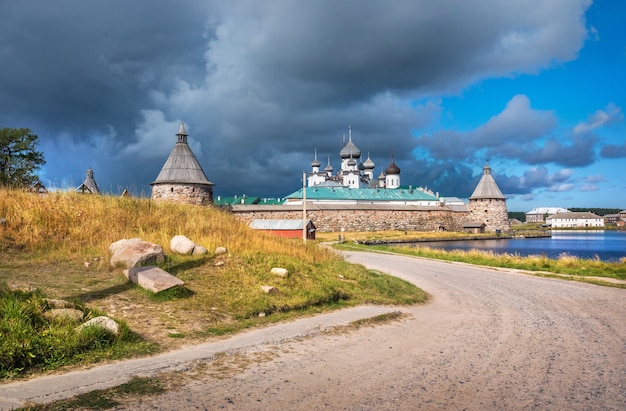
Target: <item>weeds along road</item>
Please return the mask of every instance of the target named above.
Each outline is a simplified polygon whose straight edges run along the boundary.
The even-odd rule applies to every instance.
[[[181,387],[158,396],[124,404],[120,409],[168,410],[172,409],[283,410],[389,410],[444,409],[463,410],[626,410],[626,290],[531,276],[518,273],[410,257],[355,252],[346,254],[347,260],[412,281],[431,295],[431,303],[402,309],[409,314],[405,319],[345,333],[325,334],[264,347],[246,355],[272,354],[272,360],[253,362],[242,372],[217,378],[206,375],[187,380]]]
[[[277,355],[272,361],[254,363],[242,373],[223,379],[208,377],[191,381],[175,391],[129,406],[144,409],[205,409],[260,410],[275,409],[308,410],[312,409],[345,410],[485,409],[512,410],[621,410],[626,409],[626,290],[530,276],[510,271],[400,256],[355,252],[345,254],[349,261],[394,275],[416,284],[431,295],[431,303],[406,309],[408,319],[337,335],[324,335],[265,348]]]

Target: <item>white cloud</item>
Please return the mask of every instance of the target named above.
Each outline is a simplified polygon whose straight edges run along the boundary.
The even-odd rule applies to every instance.
[[[588,117],[587,121],[580,123],[573,128],[573,133],[576,135],[588,133],[600,127],[619,122],[623,119],[623,114],[621,108],[613,104],[608,104],[605,110],[598,110],[592,115]]]

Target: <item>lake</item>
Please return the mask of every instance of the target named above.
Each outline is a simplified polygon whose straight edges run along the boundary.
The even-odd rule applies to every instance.
[[[506,253],[524,256],[533,255],[543,255],[552,259],[558,259],[561,254],[566,254],[586,259],[593,259],[598,258],[603,261],[614,262],[626,257],[626,231],[588,231],[552,231],[552,237],[515,239],[472,240],[438,241],[406,244],[415,247],[427,247],[448,250],[466,250],[475,249],[489,251],[501,254]]]

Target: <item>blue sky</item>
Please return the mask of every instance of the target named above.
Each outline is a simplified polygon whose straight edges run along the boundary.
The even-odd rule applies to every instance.
[[[218,195],[284,196],[300,188],[302,171],[309,171],[314,150],[337,169],[343,136],[351,125],[354,143],[376,163],[376,173],[388,166],[392,152],[401,171],[402,184],[427,187],[445,196],[469,197],[487,159],[511,211],[526,211],[539,206],[626,208],[626,125],[623,112],[626,104],[626,6],[619,0],[531,0],[353,1],[294,2],[278,0],[256,1],[91,1],[60,0],[51,4],[27,0],[18,2],[0,1],[0,61],[12,63],[0,65],[0,127],[29,127],[39,136],[47,163],[40,174],[47,187],[71,188],[80,185],[89,166],[101,188],[114,194],[126,189],[144,196],[175,143],[179,121],[185,121],[191,146]]]

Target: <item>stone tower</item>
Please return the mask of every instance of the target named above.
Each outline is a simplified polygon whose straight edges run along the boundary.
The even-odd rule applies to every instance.
[[[508,212],[505,198],[491,174],[491,169],[488,163],[483,167],[483,175],[469,200],[470,219],[475,222],[481,222],[485,224],[485,231],[490,232],[498,230],[510,230],[508,219]]]
[[[213,193],[212,188],[214,184],[208,180],[187,142],[188,135],[185,128],[182,121],[177,135],[177,141],[173,149],[160,172],[155,181],[151,183],[152,191],[151,199],[158,202],[170,202],[200,205],[209,205],[213,203]]]

